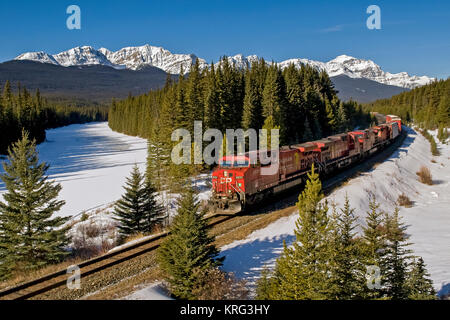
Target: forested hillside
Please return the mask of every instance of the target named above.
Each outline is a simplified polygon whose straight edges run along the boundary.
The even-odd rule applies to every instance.
[[[440,126],[450,126],[450,77],[449,79],[437,81],[430,84],[415,89],[411,91],[402,93],[389,99],[378,100],[365,106],[367,110],[379,112],[385,114],[394,114],[400,116],[405,121],[413,121],[418,125],[426,129],[434,129]]]
[[[76,123],[83,123],[93,121],[105,121],[107,118],[107,108],[103,107],[77,107],[49,104],[41,95],[39,89],[33,94],[19,84],[17,94],[12,91],[10,83],[7,81],[0,96],[0,127],[1,131],[0,142],[0,154],[5,154],[9,146],[20,138],[22,134],[22,130],[26,130],[32,139],[36,139],[37,144],[45,140],[45,130]]]
[[[282,71],[274,64],[268,66],[262,58],[243,70],[230,64],[224,57],[218,66],[201,71],[198,63],[193,65],[187,76],[180,76],[177,82],[168,77],[164,88],[135,97],[130,96],[124,101],[113,101],[109,116],[109,124],[112,129],[122,133],[149,138],[151,147],[150,154],[159,156],[149,157],[151,168],[160,168],[159,173],[161,168],[158,158],[167,159],[173,144],[171,137],[172,131],[178,128],[185,128],[193,132],[194,120],[203,121],[203,129],[214,128],[221,130],[241,128],[268,129],[279,127],[281,143],[285,145],[319,138],[359,126],[367,126],[370,121],[370,116],[362,111],[362,107],[353,101],[345,103],[341,102],[328,75],[308,66],[297,68],[292,65]],[[172,172],[181,170],[178,165]],[[193,168],[186,168],[185,173]]]

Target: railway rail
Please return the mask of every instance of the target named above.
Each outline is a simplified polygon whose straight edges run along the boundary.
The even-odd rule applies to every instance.
[[[81,276],[87,276],[115,266],[125,261],[141,256],[158,248],[161,242],[169,233],[164,232],[145,239],[145,240],[111,251],[105,254],[83,262],[78,264]],[[7,289],[0,291],[0,300],[23,300],[32,298],[67,284],[68,278],[73,274],[68,274],[67,268],[61,270]],[[382,151],[369,158],[367,162],[376,162],[382,160],[382,154],[390,154],[402,144],[407,134],[405,129],[397,140]],[[241,213],[231,213],[218,213],[209,215],[205,217],[209,220],[208,226],[213,227],[232,219]],[[352,171],[357,164],[336,175],[327,180],[324,184],[324,188],[329,190],[337,184],[352,175]]]

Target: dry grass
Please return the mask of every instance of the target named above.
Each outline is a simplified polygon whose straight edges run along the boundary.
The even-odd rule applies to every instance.
[[[425,184],[429,185],[433,185],[432,177],[430,169],[428,167],[422,166],[418,172],[415,173],[419,176],[419,181]]]
[[[399,206],[402,206],[408,208],[412,207],[412,202],[406,194],[402,193],[398,198],[397,202]]]
[[[433,163],[437,163],[436,160],[432,159],[431,162]]]
[[[138,233],[131,235],[127,237],[123,240],[123,244],[124,244],[137,240],[144,238],[146,236],[142,233]]]
[[[0,290],[2,290],[19,285],[19,284],[27,282],[47,275],[53,273],[66,269],[70,266],[79,264],[84,260],[80,258],[74,258],[58,264],[50,265],[41,269],[36,270],[32,271],[19,271],[14,273],[8,280],[0,282]]]

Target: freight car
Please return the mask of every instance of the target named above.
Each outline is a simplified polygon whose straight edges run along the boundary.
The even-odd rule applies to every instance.
[[[262,200],[267,197],[301,184],[307,179],[307,175],[313,163],[320,174],[329,174],[337,170],[348,166],[369,156],[389,144],[398,137],[401,130],[401,119],[393,115],[385,117],[387,122],[368,129],[349,132],[335,135],[315,141],[307,142],[300,144],[284,146],[279,149],[279,164],[278,169],[274,174],[264,175],[260,173],[264,166],[259,161],[252,163],[251,159],[260,159],[261,151],[252,151],[238,156],[226,156],[219,160],[219,166],[212,172],[212,201],[215,208],[221,210],[225,210],[237,212]]]

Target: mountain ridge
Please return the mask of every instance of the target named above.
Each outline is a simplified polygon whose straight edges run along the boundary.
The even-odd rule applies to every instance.
[[[102,65],[120,69],[138,70],[147,66],[157,67],[171,74],[187,73],[191,65],[198,60],[201,69],[209,67],[209,63],[193,54],[174,54],[164,48],[147,45],[142,46],[126,47],[114,52],[105,48],[95,49],[90,46],[76,47],[54,55],[43,52],[25,52],[13,60],[29,60],[42,63],[48,63],[66,67],[73,66]],[[382,70],[380,66],[371,60],[360,59],[346,55],[340,55],[334,59],[324,62],[301,58],[294,58],[279,62],[275,62],[283,69],[293,63],[297,68],[302,64],[310,65],[320,71],[326,71],[330,77],[345,75],[351,78],[362,78],[388,85],[411,89],[431,83],[437,79],[426,76],[410,76],[406,71],[395,74]],[[246,56],[240,54],[227,58],[230,62],[241,68],[260,58],[255,55]]]

